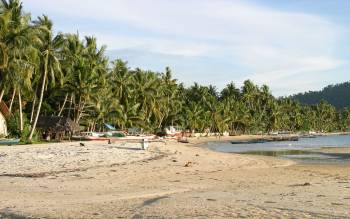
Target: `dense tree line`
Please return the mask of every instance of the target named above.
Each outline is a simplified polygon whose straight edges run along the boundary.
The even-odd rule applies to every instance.
[[[338,110],[326,102],[305,106],[289,98],[274,98],[266,85],[260,87],[247,80],[241,88],[237,88],[234,83],[230,83],[220,92],[213,86],[203,86],[195,84],[187,88],[172,77],[172,71],[167,67],[163,73],[129,68],[126,61],[118,60],[110,61],[105,54],[106,47],[98,47],[95,37],[81,37],[77,34],[53,33],[51,20],[45,15],[33,20],[29,14],[23,11],[20,0],[2,0],[0,4],[0,99],[7,103],[12,114],[9,124],[16,126],[19,135],[32,141],[39,115],[52,115],[69,117],[87,130],[100,130],[104,123],[110,123],[121,129],[132,127],[141,127],[151,133],[168,125],[177,125],[194,132],[221,132],[228,131],[233,134],[267,132],[275,130],[286,130],[293,131],[308,130],[323,131],[350,130],[350,109]]]
[[[303,93],[300,93],[296,95],[292,96],[292,98],[304,104],[316,104],[323,100],[327,101],[338,109],[341,109],[346,107],[350,107],[350,100],[349,96],[350,92],[350,82],[345,82],[338,84],[334,85],[330,85],[324,88],[320,91],[311,91]]]

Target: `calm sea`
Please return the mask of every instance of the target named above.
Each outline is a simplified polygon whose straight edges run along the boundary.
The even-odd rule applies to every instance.
[[[324,136],[313,138],[300,138],[298,141],[271,142],[251,144],[231,144],[231,142],[210,142],[203,145],[203,146],[216,151],[231,153],[250,154],[279,157],[285,159],[291,159],[305,163],[331,163],[350,164],[350,153],[333,153],[319,152],[318,150],[325,148],[342,148],[346,147],[350,148],[350,135],[341,135],[337,136]]]

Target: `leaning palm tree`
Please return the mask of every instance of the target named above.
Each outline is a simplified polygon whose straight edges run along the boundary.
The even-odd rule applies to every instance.
[[[38,18],[38,20],[34,22],[36,24],[37,28],[41,30],[40,39],[41,37],[41,44],[39,49],[41,54],[40,57],[40,70],[42,73],[41,86],[40,95],[35,117],[33,122],[28,140],[31,141],[33,137],[37,123],[39,117],[44,95],[44,92],[47,85],[47,81],[54,83],[56,78],[60,78],[59,76],[62,74],[60,64],[60,50],[62,47],[64,40],[62,33],[54,36],[52,30],[52,23],[47,16],[43,16]]]

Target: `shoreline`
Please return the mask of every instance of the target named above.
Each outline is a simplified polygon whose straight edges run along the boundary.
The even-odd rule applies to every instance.
[[[51,144],[29,147],[0,147],[0,159],[3,169],[19,173],[35,173],[35,171],[51,170],[74,167],[90,167],[84,170],[56,172],[35,177],[20,177],[0,176],[0,218],[11,214],[24,217],[63,218],[132,218],[138,217],[167,218],[191,218],[195,217],[234,218],[247,217],[252,218],[291,217],[305,218],[350,217],[350,213],[346,206],[350,204],[350,166],[309,166],[297,165],[293,162],[269,157],[233,154],[213,151],[197,146],[206,142],[219,140],[210,137],[203,139],[190,139],[191,144],[186,144],[170,141],[165,144],[161,142],[152,142],[148,151],[137,150],[141,145],[131,144],[106,144],[86,142],[82,148],[78,143]],[[226,141],[239,137],[220,138],[220,141]],[[161,155],[158,159],[153,159]]]

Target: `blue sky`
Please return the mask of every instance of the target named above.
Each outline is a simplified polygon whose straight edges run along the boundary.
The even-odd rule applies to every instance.
[[[129,66],[159,71],[163,71],[167,65],[172,68],[175,78],[187,85],[197,82],[205,85],[212,84],[221,89],[232,80],[239,87],[245,79],[250,79],[259,85],[267,84],[275,95],[286,95],[311,90],[317,90],[329,84],[342,82],[350,79],[348,70],[350,66],[350,1],[344,0],[191,0],[76,0],[52,0],[48,1],[36,0],[23,0],[24,7],[35,17],[45,13],[53,20],[56,31],[71,32],[79,32],[80,36],[89,35],[97,36],[100,45],[107,45],[110,59],[121,58],[129,62]]]

